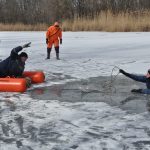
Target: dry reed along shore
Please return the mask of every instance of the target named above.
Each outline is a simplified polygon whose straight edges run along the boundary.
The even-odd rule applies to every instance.
[[[116,32],[127,32],[150,31],[150,11],[138,12],[129,13],[125,13],[113,14],[113,13],[109,11],[110,12],[103,12],[98,15],[94,17],[82,17],[84,18],[75,17],[74,19],[70,20],[66,20],[62,22],[62,25],[63,31],[97,31]],[[25,25],[21,23],[12,24],[8,24],[0,23],[0,31],[46,31],[49,25],[45,24],[27,25]]]

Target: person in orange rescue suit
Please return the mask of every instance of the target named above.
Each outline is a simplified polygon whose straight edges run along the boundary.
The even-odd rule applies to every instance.
[[[59,43],[62,44],[62,29],[60,27],[58,22],[55,22],[54,25],[50,26],[47,31],[46,33],[46,37],[47,51],[47,59],[50,59],[50,55],[53,44],[54,45],[56,53],[56,58],[57,60],[61,59],[59,57]]]

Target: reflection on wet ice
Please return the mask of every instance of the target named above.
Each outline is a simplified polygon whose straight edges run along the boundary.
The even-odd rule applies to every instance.
[[[150,111],[150,97],[140,94],[135,94],[130,92],[133,86],[139,86],[139,84],[138,83],[126,78],[118,77],[114,84],[112,86],[110,83],[110,77],[96,77],[94,78],[90,78],[86,80],[77,81],[69,82],[65,84],[60,84],[49,86],[50,87],[36,88],[34,89],[29,92],[32,98],[42,100],[56,100],[68,102],[105,102],[112,106],[117,106],[130,112],[134,112],[139,113],[147,111]]]

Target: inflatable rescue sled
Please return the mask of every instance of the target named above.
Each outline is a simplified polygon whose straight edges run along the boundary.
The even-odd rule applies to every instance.
[[[29,77],[31,80],[31,81],[33,84],[40,83],[44,82],[45,78],[45,76],[43,72],[39,71],[25,71],[23,74],[24,78],[10,78],[8,77],[4,78],[0,78],[0,92],[25,92],[27,89],[26,81],[25,77]]]

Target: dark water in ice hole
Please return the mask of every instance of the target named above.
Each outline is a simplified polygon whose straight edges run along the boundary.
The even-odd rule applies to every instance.
[[[101,77],[88,78],[90,79],[85,80],[69,82],[65,84],[59,84],[53,85],[48,87],[36,88],[30,91],[29,92],[31,96],[33,99],[46,100],[57,100],[65,102],[69,102],[73,103],[78,102],[104,102],[112,106],[117,106],[122,109],[126,110],[131,113],[141,113],[146,111],[150,111],[150,97],[146,95],[140,94],[130,93],[131,89],[136,88],[146,88],[144,84],[143,83],[139,83],[125,77],[119,76],[111,85],[110,78],[111,77],[105,77],[99,76]]]

